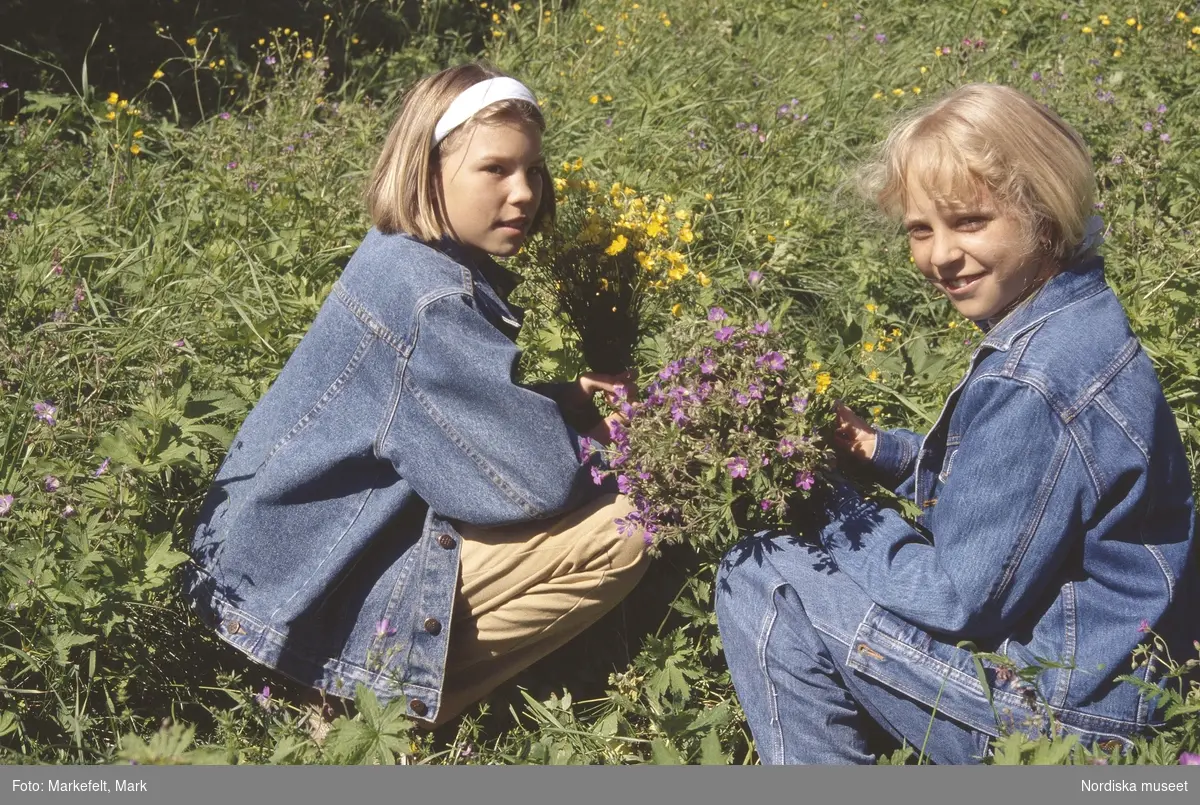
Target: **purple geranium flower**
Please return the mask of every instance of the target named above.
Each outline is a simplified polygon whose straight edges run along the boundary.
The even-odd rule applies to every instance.
[[[751,399],[762,400],[763,398],[762,388],[757,382],[753,382],[749,384],[747,391]]]
[[[19,214],[14,211],[8,211],[7,216],[10,220],[15,221],[19,220]]]
[[[51,475],[46,475],[44,481],[44,488],[46,492],[51,493],[55,492],[60,488],[61,484],[60,480]]]
[[[264,63],[269,66],[277,64],[277,59],[273,56],[268,55],[268,56],[264,58]]]
[[[231,118],[231,114],[228,112],[222,112],[217,116],[222,120],[228,120]]]
[[[802,397],[798,395],[794,395],[792,399],[791,408],[795,413],[803,413],[808,406],[808,402],[807,397]]]
[[[1152,628],[1148,620],[1146,619],[1142,619],[1139,624],[1137,631],[1140,633],[1145,634],[1151,632]]]
[[[884,44],[888,41],[887,36],[883,33],[877,33],[874,37],[875,41],[880,44]]]
[[[55,417],[58,408],[47,401],[39,401],[32,406],[35,413],[35,418],[52,427],[58,423]]]
[[[773,505],[772,501],[764,499],[760,501],[760,509],[765,512],[769,510]]]
[[[617,476],[617,484],[619,492],[624,495],[629,495],[632,490],[632,483],[628,476],[621,474]]]
[[[770,321],[763,321],[754,324],[752,328],[754,333],[762,335],[767,334],[770,330]]]
[[[701,362],[699,366],[701,373],[705,375],[710,375],[714,374],[717,368],[717,363],[712,357],[706,357]]]
[[[225,166],[227,170],[233,170],[238,168],[239,164],[237,161],[231,161]]]
[[[712,322],[722,321],[727,319],[727,313],[720,307],[712,307],[708,313],[708,320]]]
[[[10,494],[0,495],[0,516],[6,516],[11,511],[14,501],[14,496]]]
[[[786,360],[784,356],[778,351],[770,351],[756,359],[756,366],[760,368],[764,366],[773,371],[781,371],[785,368]]]
[[[383,618],[377,623],[376,636],[381,638],[388,636],[392,636],[397,633],[397,629],[391,627],[390,622],[388,618]]]
[[[602,485],[604,478],[604,473],[598,468],[594,466],[590,468],[591,477],[595,485]]]
[[[795,443],[787,437],[781,439],[777,445],[776,450],[785,458],[789,458],[794,454],[796,447]]]
[[[255,695],[256,700],[262,707],[268,707],[270,702],[271,694],[269,686],[264,686],[261,692]]]
[[[1151,132],[1153,129],[1153,124],[1148,121],[1142,125],[1142,130],[1147,133]]]
[[[814,475],[809,470],[801,470],[795,474],[794,483],[796,487],[807,491],[811,489],[814,483],[815,479]]]
[[[93,477],[98,477],[104,474],[108,469],[110,465],[110,458],[105,458],[93,473]]]
[[[69,519],[75,516],[77,512],[73,505],[67,504],[69,505],[65,506],[61,514],[64,519]]]
[[[731,477],[736,478],[740,477],[745,478],[748,474],[748,462],[743,458],[739,457],[735,457],[726,462],[727,469]]]
[[[756,286],[761,283],[763,276],[762,272],[755,270],[751,270],[747,276],[747,281],[750,286]]]
[[[735,328],[731,326],[726,326],[715,331],[714,336],[715,339],[720,342],[726,342],[732,337],[735,331]]]
[[[1183,752],[1179,755],[1178,764],[1181,765],[1200,765],[1200,754],[1194,753]]]
[[[750,398],[746,394],[740,391],[736,391],[734,394],[735,399],[739,406],[744,407],[749,406]]]
[[[679,405],[674,405],[671,409],[671,418],[675,425],[681,426],[690,420]]]

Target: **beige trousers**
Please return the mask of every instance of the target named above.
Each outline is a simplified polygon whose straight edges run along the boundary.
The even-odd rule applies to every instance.
[[[627,497],[608,494],[558,519],[489,530],[455,523],[462,538],[460,585],[455,602],[442,700],[435,726],[445,723],[516,674],[559,647],[607,613],[633,589],[649,565],[640,531],[628,537],[619,535],[613,521],[633,511]]]

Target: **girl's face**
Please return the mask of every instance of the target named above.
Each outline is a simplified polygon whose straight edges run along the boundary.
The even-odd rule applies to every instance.
[[[919,182],[909,183],[904,220],[914,261],[924,277],[945,294],[964,317],[976,321],[991,319],[1005,311],[1053,273],[1053,263],[1029,251],[1021,222],[1012,213],[999,210],[985,189],[976,200],[935,202]]]
[[[535,126],[512,123],[477,125],[464,134],[461,143],[441,156],[440,178],[441,192],[453,237],[461,243],[495,256],[508,257],[518,252],[527,235],[541,200],[544,164],[541,152],[541,135]]]

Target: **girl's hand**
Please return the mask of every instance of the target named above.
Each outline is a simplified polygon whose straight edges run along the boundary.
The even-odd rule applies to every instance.
[[[611,406],[618,404],[617,387],[624,386],[629,403],[635,402],[638,398],[638,391],[632,371],[627,370],[619,374],[610,374],[591,372],[580,375],[576,382],[579,395],[583,401],[590,402],[595,392],[603,392],[607,403]]]
[[[612,444],[613,440],[610,431],[610,423],[615,423],[624,426],[628,426],[628,419],[623,415],[619,413],[613,413],[601,421],[584,435],[606,446]]]
[[[876,433],[867,422],[839,401],[834,405],[838,423],[834,436],[834,448],[840,454],[864,462],[869,461],[874,453],[876,442]]]

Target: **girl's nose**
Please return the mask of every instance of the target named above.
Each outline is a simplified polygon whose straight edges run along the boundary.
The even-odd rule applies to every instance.
[[[537,178],[524,173],[515,176],[509,194],[509,200],[513,205],[518,206],[536,202],[539,190],[540,182]]]
[[[936,267],[949,266],[962,258],[962,251],[956,243],[952,233],[944,232],[940,233],[935,231],[932,237],[931,252],[930,257],[932,264]]]

